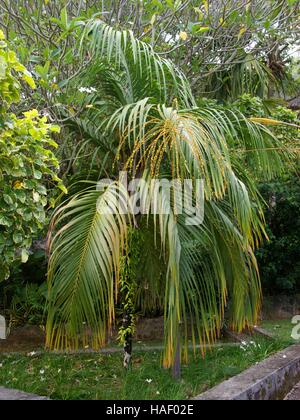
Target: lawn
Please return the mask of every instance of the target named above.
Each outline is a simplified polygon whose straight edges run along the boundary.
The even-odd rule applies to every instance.
[[[287,346],[289,343],[290,345],[295,344],[300,344],[300,340],[295,340],[292,336],[292,332],[296,324],[292,324],[291,319],[286,319],[288,320],[277,320],[267,321],[269,320],[263,321],[261,327],[273,334],[274,338],[278,339],[282,341],[286,342]],[[300,328],[298,328],[298,333],[300,332]]]
[[[162,399],[173,400],[188,399],[237,374],[271,354],[283,348],[283,344],[279,341],[272,341],[261,338],[255,338],[255,342],[250,342],[246,345],[231,347],[225,345],[208,352],[204,360],[200,355],[196,357],[191,356],[190,364],[182,367],[182,380],[174,381],[167,370],[160,367],[161,354],[155,351],[145,352],[135,352],[133,368],[126,373],[122,367],[121,353],[105,354],[56,355],[47,353],[20,355],[0,355],[0,386],[12,388],[47,396],[53,399],[71,400],[82,399],[133,400]]]

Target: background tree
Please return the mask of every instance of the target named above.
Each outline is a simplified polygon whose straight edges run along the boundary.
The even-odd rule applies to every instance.
[[[137,1],[101,0],[69,1],[17,0],[12,3],[8,0],[3,0],[0,5],[1,23],[7,34],[14,43],[23,61],[36,71],[41,80],[50,107],[52,90],[57,93],[58,88],[63,86],[65,80],[77,73],[80,63],[74,49],[74,37],[80,33],[83,22],[94,14],[107,23],[123,29],[131,29],[138,39],[146,41],[164,56],[172,59],[177,65],[184,70],[192,82],[193,91],[197,95],[223,98],[228,96],[234,98],[243,93],[260,94],[274,94],[274,89],[285,90],[284,80],[289,76],[287,68],[292,56],[299,47],[298,30],[299,2],[294,0],[233,0],[186,0],[153,0]]]

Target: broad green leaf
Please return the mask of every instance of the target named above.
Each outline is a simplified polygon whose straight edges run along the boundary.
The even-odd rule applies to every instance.
[[[38,170],[34,169],[33,175],[34,173],[34,178],[39,180],[42,179],[43,173]]]
[[[26,249],[22,249],[21,256],[21,260],[23,264],[24,262],[24,264],[28,262],[29,257],[29,253]]]
[[[12,220],[8,218],[3,215],[0,214],[0,225],[2,226],[11,227],[13,223],[13,221]]]
[[[22,243],[23,241],[23,237],[21,233],[17,232],[16,231],[13,235],[13,239],[15,244],[17,244],[17,245]]]
[[[14,202],[11,196],[7,194],[4,194],[3,197],[4,201],[10,206],[13,205]]]

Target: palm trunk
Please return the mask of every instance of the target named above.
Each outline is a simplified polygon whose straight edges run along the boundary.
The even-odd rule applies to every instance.
[[[123,328],[126,332],[124,336],[124,344],[123,346],[124,350],[124,354],[123,365],[125,369],[129,369],[131,365],[132,357],[132,351],[133,345],[132,338],[133,340],[132,333],[128,331],[132,331],[133,325],[133,319],[132,315],[128,311],[124,311],[123,320]]]
[[[121,282],[121,302],[123,314],[123,319],[122,326],[120,330],[120,340],[123,345],[124,353],[123,365],[125,369],[130,369],[132,358],[133,338],[135,327],[135,308],[136,278],[136,268],[139,257],[140,248],[139,250],[138,231],[131,230],[129,236],[127,249],[123,254],[122,259]]]
[[[181,377],[181,349],[180,342],[180,338],[178,335],[177,344],[175,358],[172,375],[175,380],[179,380]]]
[[[130,267],[130,260],[129,256],[124,256],[124,262],[122,283],[121,292],[122,305],[123,315],[123,320],[121,330],[121,338],[124,350],[124,357],[123,364],[125,369],[129,369],[131,364],[132,354],[132,343],[134,328],[134,307],[133,303],[134,299],[134,281],[131,277],[132,273]]]

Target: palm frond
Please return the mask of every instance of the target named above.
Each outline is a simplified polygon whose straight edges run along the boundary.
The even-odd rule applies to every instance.
[[[257,322],[260,305],[261,293],[260,284],[256,261],[250,244],[252,236],[246,229],[242,230],[235,224],[236,216],[232,211],[232,204],[223,200],[219,204],[207,201],[205,205],[205,218],[202,224],[190,226],[186,224],[187,214],[176,216],[172,196],[167,195],[164,189],[149,189],[141,190],[141,199],[149,219],[151,211],[149,203],[155,203],[154,220],[154,231],[160,234],[162,251],[167,259],[167,268],[165,298],[165,346],[164,363],[167,368],[173,365],[178,344],[178,340],[182,340],[183,348],[187,357],[188,338],[192,336],[194,344],[198,343],[203,344],[214,342],[219,335],[223,324],[225,308],[229,297],[231,302],[230,315],[232,327],[239,331]],[[257,235],[261,226],[259,216],[254,212],[249,203],[239,203],[245,209],[244,214],[246,218],[251,211],[250,224],[252,219]],[[145,179],[150,176],[146,172]]]
[[[179,97],[187,106],[195,103],[188,83],[184,74],[179,70],[168,60],[160,57],[153,49],[150,45],[135,38],[132,31],[122,31],[114,29],[96,17],[87,21],[80,42],[81,51],[88,49],[93,56],[99,59],[104,59],[112,63],[118,68],[129,72],[129,66],[133,66],[135,70],[135,74],[139,76],[139,79],[145,82],[149,79],[151,85],[158,84],[162,94],[161,98],[164,103],[173,93]]]
[[[114,297],[118,289],[118,281],[120,266],[120,250],[126,241],[128,218],[121,214],[118,207],[120,200],[128,205],[127,191],[123,189],[121,184],[115,183],[108,186],[104,192],[99,192],[94,186],[87,190],[78,194],[58,210],[53,221],[54,225],[59,228],[51,239],[50,246],[51,257],[49,264],[49,312],[47,324],[47,346],[54,349],[65,348],[78,348],[80,339],[84,340],[82,345],[90,345],[94,348],[102,347],[106,340],[107,331],[112,325],[115,314],[115,301]]]

